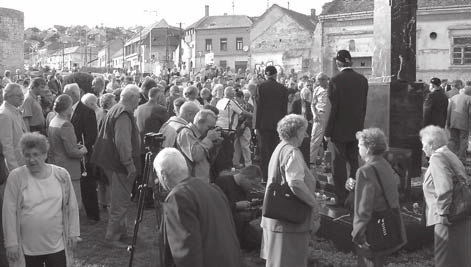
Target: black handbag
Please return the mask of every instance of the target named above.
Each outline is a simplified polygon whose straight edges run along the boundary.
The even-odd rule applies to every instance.
[[[468,218],[471,214],[471,191],[470,187],[462,177],[458,175],[454,175],[452,178],[453,184],[453,188],[452,201],[449,210],[448,219],[450,223],[454,223],[462,220]]]
[[[267,218],[275,219],[296,224],[302,223],[306,220],[307,216],[311,210],[310,206],[301,200],[293,193],[286,180],[283,173],[280,169],[281,168],[280,163],[281,152],[285,145],[280,148],[278,158],[277,165],[279,167],[273,182],[269,184],[265,194],[262,210],[262,215]]]
[[[367,225],[366,232],[366,240],[369,244],[371,251],[381,251],[391,249],[399,246],[404,243],[403,236],[401,232],[402,224],[399,208],[392,208],[385,193],[383,185],[380,178],[379,173],[376,168],[372,166],[384,196],[388,209],[381,211],[374,211],[370,220]]]

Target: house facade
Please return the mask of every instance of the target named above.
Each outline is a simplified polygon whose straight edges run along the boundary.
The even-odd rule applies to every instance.
[[[458,79],[469,80],[471,76],[471,3],[467,0],[418,0],[416,41],[417,61],[417,80],[428,81],[432,77],[451,80]],[[322,13],[319,17],[319,26],[315,32],[314,61],[320,62],[321,70],[331,76],[338,72],[334,58],[337,50],[345,49],[351,52],[354,69],[362,73],[369,78],[379,78],[372,76],[372,57],[374,49],[373,30],[373,18],[374,0],[361,0],[351,1],[335,0],[324,5]]]
[[[185,29],[185,42],[183,56],[182,60],[190,72],[197,72],[208,65],[212,65],[224,68],[229,67],[232,71],[240,69],[244,70],[248,67],[249,61],[250,31],[252,24],[252,20],[248,16],[242,15],[209,16],[209,6],[206,5],[205,16]]]
[[[296,72],[314,72],[318,70],[318,64],[313,61],[314,32],[316,27],[317,20],[314,8],[310,16],[299,13],[279,6],[274,4],[258,19],[254,23],[250,32],[250,65],[252,69],[261,70],[267,65],[273,65],[277,67],[279,71],[289,73],[292,69]]]

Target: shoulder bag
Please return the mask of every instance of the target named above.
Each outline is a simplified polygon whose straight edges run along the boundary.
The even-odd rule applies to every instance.
[[[466,182],[460,175],[453,175],[452,178],[453,184],[452,201],[449,210],[448,219],[450,223],[454,223],[465,219],[471,216],[471,190],[470,186]]]
[[[275,219],[291,223],[298,224],[303,222],[306,220],[307,216],[311,210],[310,206],[298,198],[292,191],[287,182],[281,169],[280,163],[281,153],[286,144],[280,148],[277,163],[277,172],[272,183],[268,185],[268,187],[264,197],[264,201],[262,209],[262,215],[267,218]]]
[[[384,189],[379,173],[374,165],[372,165],[374,171],[388,207],[385,211],[373,211],[371,218],[367,225],[366,232],[366,240],[369,244],[371,251],[381,251],[391,249],[399,246],[404,243],[403,236],[401,232],[402,225],[402,221],[400,217],[400,212],[399,208],[392,208],[386,195]]]

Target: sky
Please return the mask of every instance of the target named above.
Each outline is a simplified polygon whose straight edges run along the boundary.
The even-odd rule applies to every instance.
[[[281,1],[273,0],[156,0],[83,0],[76,1],[64,0],[48,0],[44,1],[30,0],[0,0],[0,7],[16,9],[25,12],[25,28],[34,27],[44,30],[56,25],[69,26],[74,25],[101,26],[116,27],[120,26],[127,27],[138,25],[146,26],[153,22],[164,19],[171,25],[176,26],[182,22],[182,28],[189,26],[204,16],[205,5],[209,5],[209,15],[233,14],[238,15],[261,16],[267,8],[267,4],[271,5],[275,3],[287,9],[289,1],[289,9],[309,16],[311,8],[316,9],[317,15],[321,13],[323,4],[331,0],[285,0]],[[232,6],[234,2],[234,14]]]

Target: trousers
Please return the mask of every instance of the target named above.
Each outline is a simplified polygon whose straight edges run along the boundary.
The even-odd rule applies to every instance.
[[[313,122],[312,130],[311,134],[310,153],[310,163],[315,163],[319,157],[319,153],[321,149],[323,139],[326,125],[327,121],[327,118],[325,118],[325,113],[315,116],[320,118],[319,119],[319,120]]]
[[[58,252],[50,254],[42,255],[31,256],[25,255],[25,267],[66,267],[66,258],[65,251],[63,250]]]
[[[345,142],[333,142],[334,152],[335,156],[333,162],[332,174],[335,186],[336,195],[339,203],[343,203],[345,201],[347,194],[345,187],[345,183],[347,179],[347,163],[349,164],[350,168],[349,176],[354,177],[358,168],[358,142],[356,139],[355,141]]]
[[[127,215],[130,207],[132,203],[130,196],[132,189],[134,181],[133,179],[129,179],[126,174],[113,171],[109,170],[105,170],[106,175],[109,179],[111,190],[111,204],[110,206],[108,223],[105,236],[105,239],[111,241],[116,241],[123,237],[127,236]]]
[[[88,218],[94,220],[98,221],[100,217],[99,214],[98,200],[97,191],[97,182],[95,176],[96,172],[93,165],[89,163],[86,163],[87,176],[81,178],[80,182],[82,199],[83,205]]]
[[[465,162],[466,160],[466,156],[468,145],[468,139],[469,131],[454,128],[450,128],[450,138],[449,145],[451,150],[458,156],[461,161]]]
[[[268,130],[262,129],[264,130],[259,130],[260,141],[261,153],[261,168],[263,176],[263,181],[266,181],[268,177],[268,167],[271,156],[277,145],[280,141],[280,140],[276,131],[277,130]]]
[[[247,166],[251,165],[252,163],[250,149],[249,147],[251,138],[251,131],[249,127],[246,127],[242,135],[237,137],[236,138],[234,142],[234,153],[233,162],[234,166],[236,166],[240,164],[241,154],[242,156],[244,161],[244,165]]]

